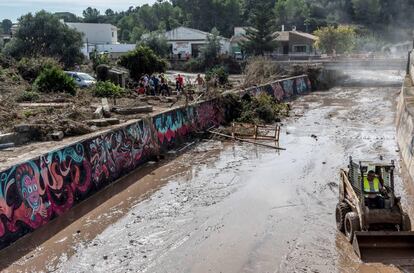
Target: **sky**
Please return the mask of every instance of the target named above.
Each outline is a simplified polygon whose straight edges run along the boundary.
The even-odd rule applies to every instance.
[[[139,6],[147,3],[151,4],[157,1],[155,0],[0,0],[0,21],[6,18],[15,22],[20,16],[31,12],[35,12],[44,9],[51,12],[60,12],[65,11],[74,13],[81,16],[83,10],[90,6],[99,9],[103,14],[106,9],[110,8],[115,11],[127,10],[131,6]]]

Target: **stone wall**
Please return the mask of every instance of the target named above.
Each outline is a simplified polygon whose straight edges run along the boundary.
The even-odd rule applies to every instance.
[[[219,99],[170,110],[145,119],[132,122],[97,136],[87,137],[81,141],[73,143],[63,148],[43,154],[4,170],[0,170],[0,248],[5,247],[22,236],[36,229],[68,211],[75,205],[138,167],[149,160],[168,150],[172,149],[192,137],[193,133],[223,123],[225,110],[220,108]],[[311,87],[307,76],[300,76],[241,91],[240,96],[247,92],[254,95],[264,91],[279,101],[309,92]]]

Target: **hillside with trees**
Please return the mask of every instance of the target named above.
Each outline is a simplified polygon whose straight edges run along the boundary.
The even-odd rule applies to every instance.
[[[222,1],[210,0],[174,0],[170,1],[160,1],[151,6],[131,7],[126,11],[117,13],[107,9],[104,15],[95,9],[89,8],[83,12],[84,22],[105,22],[117,25],[120,29],[121,41],[136,42],[140,37],[142,33],[159,30],[169,30],[178,26],[183,25],[209,32],[213,27],[217,28],[222,35],[230,37],[235,26],[241,26],[250,25],[254,19],[254,13],[258,5],[269,5],[275,19],[273,26],[276,31],[283,25],[290,30],[294,25],[298,30],[312,32],[321,27],[330,25],[349,24],[357,26],[360,32],[366,32],[389,41],[398,40],[410,37],[411,33],[407,29],[414,24],[414,1],[406,0],[261,0],[257,1],[247,0],[226,0]]]
[[[312,32],[324,26],[344,24],[356,26],[357,31],[372,38],[390,41],[397,41],[406,40],[412,36],[410,28],[414,23],[414,1],[408,0],[220,0],[173,0],[169,1],[161,0],[154,4],[131,7],[124,11],[118,12],[109,9],[102,13],[94,7],[90,7],[83,11],[82,17],[66,12],[55,13],[57,17],[66,21],[73,22],[110,23],[120,28],[119,37],[122,42],[136,43],[144,33],[160,30],[169,30],[181,25],[206,31],[210,31],[215,26],[223,36],[230,37],[235,26],[249,26],[254,18],[253,14],[257,5],[269,5],[274,19],[273,30],[280,30],[280,25],[285,25],[286,29],[291,29],[294,25],[298,30]],[[10,29],[10,21],[2,21],[2,31]]]

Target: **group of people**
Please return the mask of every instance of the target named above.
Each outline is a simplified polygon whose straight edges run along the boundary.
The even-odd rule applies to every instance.
[[[139,81],[139,85],[136,91],[139,94],[144,94],[156,96],[157,95],[168,96],[172,95],[170,93],[170,89],[168,85],[168,81],[164,74],[156,75],[155,74],[150,76],[147,74],[143,76],[142,76]]]
[[[136,92],[139,94],[143,94],[157,96],[157,95],[166,96],[171,96],[170,88],[168,84],[168,80],[164,74],[156,75],[151,75],[146,74],[140,78]],[[177,94],[181,94],[184,90],[185,81],[183,76],[179,73],[175,80],[175,89]],[[197,87],[197,92],[204,92],[205,81],[202,76],[198,73],[195,83]]]

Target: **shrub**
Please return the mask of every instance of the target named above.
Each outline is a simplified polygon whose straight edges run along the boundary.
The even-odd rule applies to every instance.
[[[36,79],[33,86],[35,91],[42,92],[63,92],[68,93],[72,95],[76,95],[76,85],[74,79],[64,73],[64,71],[58,68],[54,67],[52,68],[48,68],[44,69],[41,73]]]
[[[209,81],[212,79],[216,78],[217,79],[219,84],[222,85],[224,85],[228,83],[229,82],[228,79],[229,75],[226,70],[222,66],[218,66],[213,68],[206,73],[206,80]]]
[[[269,95],[265,93],[262,93],[253,97],[249,96],[245,96],[243,99],[242,112],[238,121],[243,122],[247,122],[260,123],[264,122],[267,123],[271,123],[276,121],[282,116],[288,116],[289,108],[287,104],[275,102],[273,98]]]
[[[231,56],[225,55],[223,55],[218,58],[218,63],[222,66],[226,68],[226,71],[231,74],[241,74],[242,72],[242,68],[241,64],[237,61]]]
[[[191,59],[185,63],[184,68],[183,66],[184,71],[191,72],[204,72],[205,70],[204,64],[202,60],[198,58],[194,58],[196,59]]]
[[[131,78],[132,78],[138,81],[142,75],[147,74],[152,74],[156,72],[165,72],[167,66],[167,62],[154,53],[155,52],[146,46],[138,46],[135,50],[130,52],[125,55],[121,56],[119,63],[122,66],[126,68],[130,71]]]
[[[31,91],[24,91],[21,95],[17,97],[16,101],[19,102],[30,102],[38,100],[40,96],[37,92]]]
[[[102,64],[97,66],[95,72],[96,70],[97,80],[100,81],[107,81],[109,78],[109,74],[110,66],[109,66],[105,64]]]
[[[95,87],[94,90],[94,96],[99,97],[117,97],[121,96],[124,92],[124,89],[117,85],[109,81],[106,81],[102,82],[98,82]]]
[[[22,77],[24,79],[27,81],[32,82],[38,77],[43,70],[47,68],[60,67],[60,65],[57,60],[49,57],[41,57],[39,58],[23,58],[19,61],[17,65],[17,69],[19,73]]]
[[[109,55],[107,54],[100,54],[96,52],[95,52],[91,54],[91,60],[93,64],[93,70],[96,71],[97,67],[101,65],[109,65],[110,63]]]
[[[158,31],[159,32],[154,32],[150,33],[137,44],[140,45],[146,46],[150,48],[154,51],[154,53],[162,57],[166,57],[169,55],[170,49],[166,39],[163,33]]]
[[[0,54],[0,67],[5,68],[10,68],[13,64],[13,59],[1,53]]]

